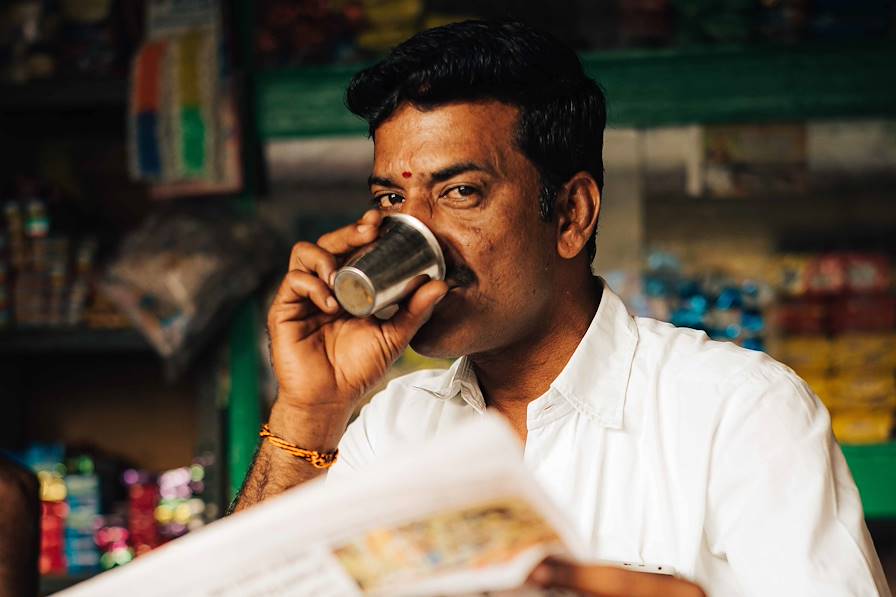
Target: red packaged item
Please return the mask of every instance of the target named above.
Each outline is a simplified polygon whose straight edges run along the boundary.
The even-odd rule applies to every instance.
[[[896,329],[896,297],[889,294],[863,294],[861,295],[850,295],[840,298],[833,304],[830,314],[830,320],[832,331],[837,334],[847,332],[878,332]]]
[[[134,548],[135,555],[139,556],[153,549],[162,543],[158,531],[154,514],[159,501],[159,490],[157,485],[150,481],[143,480],[129,485],[129,502],[128,529],[130,537],[130,545]]]
[[[808,297],[795,299],[780,303],[773,308],[770,314],[775,326],[778,331],[786,334],[803,335],[821,335],[826,333],[828,328],[827,321],[828,309],[826,300],[818,297]]]
[[[840,254],[830,254],[821,256],[811,260],[807,268],[807,289],[809,293],[823,295],[839,294],[845,291],[847,287],[847,279],[846,258]]]
[[[891,285],[891,265],[887,256],[879,254],[853,254],[845,256],[846,281],[847,291],[854,293],[880,293],[888,291]]]
[[[68,509],[65,502],[53,501],[41,501],[41,543],[39,559],[39,569],[41,574],[65,574],[67,568],[64,553],[64,532],[65,520]]]

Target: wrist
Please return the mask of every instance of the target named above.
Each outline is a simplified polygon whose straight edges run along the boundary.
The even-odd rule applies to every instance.
[[[292,405],[278,399],[273,406],[269,421],[269,425],[272,433],[304,449],[320,451],[331,451],[336,449],[347,425],[350,414],[345,412],[341,409],[326,407],[308,407]]]

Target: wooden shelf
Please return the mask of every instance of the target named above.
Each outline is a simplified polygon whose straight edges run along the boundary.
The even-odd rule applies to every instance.
[[[0,354],[8,355],[25,354],[112,353],[153,353],[152,348],[135,329],[110,330],[74,328],[72,329],[50,329],[16,330],[0,333]]]
[[[0,110],[9,111],[20,111],[73,110],[119,107],[124,110],[127,97],[127,81],[119,79],[105,80],[48,81],[40,81],[18,85],[0,85]]]
[[[55,574],[49,575],[41,575],[40,582],[39,594],[44,596],[59,592],[89,579],[99,573],[91,573],[69,574],[59,575]]]
[[[896,45],[891,41],[855,44],[803,44],[788,46],[758,46],[645,51],[622,51],[582,55],[584,69],[601,84],[608,95],[609,126],[644,127],[694,123],[729,122],[758,122],[896,115],[896,77],[892,76],[892,65],[896,59]],[[344,91],[351,76],[364,65],[317,67],[261,72],[257,79],[256,116],[262,140],[326,136],[364,135],[367,125],[344,107]]]

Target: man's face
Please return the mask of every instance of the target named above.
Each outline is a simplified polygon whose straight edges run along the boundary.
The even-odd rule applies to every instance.
[[[411,346],[423,355],[449,357],[493,351],[522,340],[543,325],[554,287],[550,278],[557,255],[554,226],[538,217],[540,181],[537,170],[514,144],[519,109],[496,102],[454,103],[422,111],[405,103],[376,130],[374,163],[370,189],[376,205],[385,212],[399,212],[413,215],[429,226],[441,243],[445,254],[450,291],[438,306],[429,322],[416,334]]]

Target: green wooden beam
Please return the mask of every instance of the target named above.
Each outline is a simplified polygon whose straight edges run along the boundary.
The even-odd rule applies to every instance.
[[[257,297],[248,298],[238,310],[231,325],[229,337],[230,357],[230,382],[227,412],[227,469],[231,500],[237,494],[248,471],[257,445],[261,411],[260,403],[258,334],[259,330]],[[255,200],[259,186],[257,157],[260,153],[254,105],[256,98],[252,91],[255,87],[254,25],[255,21],[254,4],[251,0],[233,0],[232,8],[237,32],[237,72],[242,83],[239,107],[243,138],[241,156],[244,185],[243,193],[235,201],[235,209],[249,217],[255,216]]]
[[[896,442],[868,445],[843,445],[842,449],[861,495],[865,517],[871,519],[896,519]]]
[[[366,123],[348,110],[344,103],[344,96],[347,85],[353,75],[360,67],[311,67],[295,70],[271,71],[260,73],[257,81],[258,89],[256,106],[258,111],[257,118],[261,138],[266,140],[282,138],[311,137],[342,135],[362,135],[366,133]]]
[[[609,120],[612,125],[643,127],[693,123],[766,122],[896,114],[896,80],[892,65],[896,55],[896,45],[890,42],[847,46],[810,45],[645,52],[586,56],[583,61],[587,72],[604,86],[608,96]]]
[[[610,126],[645,127],[694,123],[779,121],[896,115],[896,78],[891,65],[896,61],[896,42],[885,41],[861,44],[728,47],[646,51],[622,51],[582,55],[584,69],[601,84],[607,93]],[[257,82],[257,119],[262,140],[327,136],[363,135],[366,131],[365,123],[344,108],[344,92],[349,79],[361,66],[337,66],[260,72]]]
[[[229,342],[230,346],[230,388],[227,415],[227,426],[228,444],[227,449],[228,471],[231,499],[237,494],[248,471],[257,445],[260,426],[259,379],[258,323],[256,301],[250,299],[239,308],[231,326]]]

